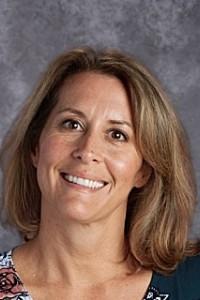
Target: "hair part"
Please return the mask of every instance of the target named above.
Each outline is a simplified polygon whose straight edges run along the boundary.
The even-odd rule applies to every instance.
[[[143,157],[144,163],[151,171],[150,177],[144,187],[132,190],[129,196],[125,228],[125,233],[129,246],[129,251],[132,256],[140,265],[162,273],[173,271],[177,264],[187,253],[194,254],[197,250],[197,244],[188,241],[188,232],[196,200],[196,189],[186,136],[182,126],[160,85],[151,73],[134,58],[114,50],[96,51],[90,48],[79,48],[66,53],[60,56],[49,66],[32,95],[26,103],[17,120],[5,139],[1,152],[1,161],[4,177],[4,204],[9,222],[17,227],[18,231],[30,239],[37,235],[40,225],[41,195],[36,176],[36,170],[31,161],[31,155],[37,147],[41,133],[51,112],[57,103],[59,90],[66,79],[81,72],[97,72],[116,77],[122,82],[128,94],[134,122],[134,127],[137,146]]]

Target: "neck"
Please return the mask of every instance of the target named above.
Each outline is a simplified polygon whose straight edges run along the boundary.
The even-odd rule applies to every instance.
[[[96,284],[112,279],[120,275],[122,276],[130,272],[130,267],[126,259],[126,247],[124,237],[124,227],[117,221],[115,225],[112,220],[104,220],[104,221],[88,224],[81,225],[74,222],[68,222],[64,228],[54,223],[54,226],[46,226],[45,224],[41,224],[40,231],[37,237],[26,245],[29,247],[29,252],[38,257],[38,264],[42,270],[43,276],[45,271],[45,277],[49,282],[54,281],[66,281],[71,285],[81,284],[85,285]]]

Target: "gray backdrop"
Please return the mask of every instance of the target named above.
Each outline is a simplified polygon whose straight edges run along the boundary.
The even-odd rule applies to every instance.
[[[0,0],[0,130],[0,137],[3,137],[24,100],[30,93],[39,76],[48,64],[56,55],[69,48],[81,45],[101,46],[119,48],[134,54],[144,62],[158,77],[171,97],[184,123],[190,138],[193,159],[197,178],[198,186],[200,190],[200,158],[199,154],[200,144],[199,129],[200,99],[200,88],[199,84],[200,74],[200,43],[200,1],[195,0],[58,0]],[[9,248],[20,242],[19,236],[10,228],[4,228],[0,226],[0,250]],[[200,211],[200,206],[198,206],[195,214],[193,227],[191,231],[193,235],[200,236],[200,222],[198,218]]]

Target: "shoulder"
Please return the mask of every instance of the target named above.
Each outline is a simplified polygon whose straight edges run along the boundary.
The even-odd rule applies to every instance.
[[[184,278],[188,280],[190,279],[191,280],[197,279],[199,280],[198,282],[200,283],[200,254],[197,254],[199,255],[188,257],[186,257],[179,265],[176,271],[177,275],[181,276],[181,279],[183,275],[185,275]]]
[[[27,291],[24,288],[22,282],[19,277],[15,269],[12,259],[12,250],[8,251],[0,254],[0,299],[29,299]]]
[[[192,295],[193,299],[200,299],[200,254],[195,256],[185,258],[182,263],[180,263],[175,273],[176,275],[177,283],[178,281],[181,285],[181,289],[185,292],[184,293],[188,295],[188,299],[190,299]]]
[[[199,255],[188,257],[185,258],[178,266],[174,273],[171,274],[172,278],[176,279],[176,281],[180,283],[183,289],[194,289],[198,291],[199,293],[199,298],[200,296],[200,253]]]
[[[186,257],[178,266],[174,272],[168,275],[163,275],[155,273],[152,285],[160,291],[160,293],[167,295],[169,300],[173,299],[182,300],[196,300],[200,299],[200,255],[190,257]]]
[[[12,260],[12,250],[7,251],[2,253],[0,253],[0,269],[8,268],[12,268],[13,267]]]

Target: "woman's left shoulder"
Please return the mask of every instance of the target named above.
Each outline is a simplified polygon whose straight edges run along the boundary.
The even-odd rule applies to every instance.
[[[164,275],[156,273],[154,276],[154,279],[152,283],[153,287],[158,293],[160,298],[151,298],[154,299],[161,299],[174,300],[172,299],[181,300],[200,300],[200,254],[198,255],[189,257],[185,257],[178,265],[175,271],[168,275]]]
[[[198,286],[199,291],[200,289],[200,254],[197,255],[188,257],[187,257],[179,264],[176,271],[175,272],[177,278],[182,281],[189,286],[189,285],[194,287],[196,283]]]

